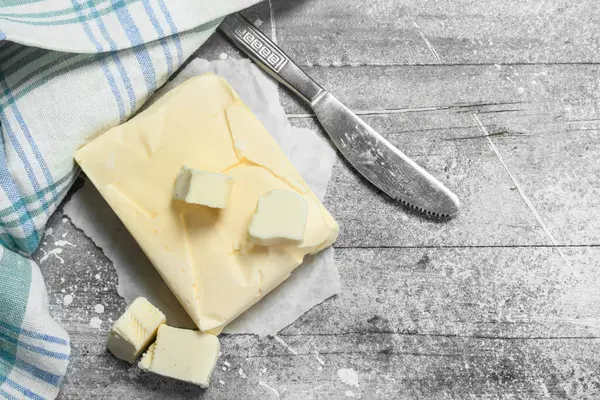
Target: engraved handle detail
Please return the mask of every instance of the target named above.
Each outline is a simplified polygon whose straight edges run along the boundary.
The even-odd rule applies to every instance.
[[[298,95],[305,101],[310,104],[325,90],[315,82],[296,65],[289,58],[281,49],[256,28],[247,20],[239,14],[233,14],[226,17],[218,28],[242,50],[268,73]]]
[[[231,38],[233,36],[244,44],[246,51],[251,52],[254,57],[258,58],[264,63],[268,65],[275,72],[279,73],[283,66],[290,60],[282,52],[268,41],[263,40],[254,33],[248,29],[245,25],[240,23],[236,26],[232,25],[233,30],[229,30],[225,33]]]

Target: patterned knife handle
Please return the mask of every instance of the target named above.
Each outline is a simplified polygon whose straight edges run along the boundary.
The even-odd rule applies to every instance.
[[[235,44],[261,67],[276,79],[298,95],[310,105],[320,94],[325,90],[307,75],[275,44],[246,19],[239,14],[235,13],[226,17],[219,27],[222,32]]]

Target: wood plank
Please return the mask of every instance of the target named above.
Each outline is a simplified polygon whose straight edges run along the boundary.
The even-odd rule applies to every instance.
[[[598,155],[599,103],[597,96],[598,81],[588,77],[598,75],[598,66],[549,66],[514,66],[501,68],[482,66],[440,67],[404,67],[312,68],[313,73],[351,107],[358,110],[366,121],[457,193],[463,202],[464,211],[457,221],[442,225],[425,222],[414,223],[378,193],[373,191],[343,163],[337,165],[327,203],[342,224],[341,246],[481,245],[550,244],[595,245],[600,243],[600,215],[596,212],[593,199],[598,196],[600,173],[594,159]],[[304,108],[285,93],[284,102],[296,125],[318,129],[314,118],[305,119]],[[390,82],[401,82],[405,87],[398,90],[389,90]],[[538,220],[532,210],[541,215]]]
[[[600,217],[598,210],[600,195],[600,164],[598,160],[600,153],[600,121],[594,121],[595,127],[588,125],[573,126],[569,131],[561,130],[524,137],[516,137],[507,139],[499,137],[492,139],[510,169],[544,222],[556,243],[574,245],[596,245],[600,243]]]
[[[494,111],[485,107],[497,106],[496,111],[506,113],[505,119],[512,117],[515,112],[539,113],[547,118],[546,122],[552,122],[551,118],[560,117],[564,120],[598,117],[598,93],[599,81],[595,77],[600,75],[600,65],[535,65],[485,66],[472,65],[468,66],[374,66],[329,68],[325,67],[305,67],[306,72],[349,107],[359,112],[438,108],[453,107],[459,109],[470,106],[467,110]],[[305,113],[309,111],[295,98],[283,90],[282,102],[289,114]]]
[[[433,112],[364,116],[366,121],[455,192],[462,201],[462,211],[456,219],[441,224],[411,216],[380,192],[374,189],[344,161],[340,160],[335,167],[330,189],[326,198],[326,205],[340,222],[341,232],[338,246],[452,246],[558,244],[579,245],[596,245],[600,243],[600,218],[595,205],[600,185],[600,167],[595,160],[600,152],[598,137],[599,130],[594,123],[552,124],[544,128],[521,121],[535,133],[517,134],[487,123],[487,114],[478,114],[488,134],[507,132],[486,139],[479,126],[420,129],[420,125],[426,125],[433,120],[457,121],[453,112],[438,111]],[[313,119],[294,119],[295,125],[321,130]],[[465,125],[475,124],[468,114],[457,114],[465,119]],[[534,216],[532,209],[539,213],[542,223]],[[530,208],[526,202],[526,197],[532,203]],[[489,147],[492,143],[498,153]]]
[[[568,396],[582,395],[591,398],[598,395],[596,371],[597,359],[594,353],[600,349],[597,341],[565,340],[510,341],[454,338],[428,338],[416,340],[405,336],[396,339],[388,335],[365,334],[361,335],[341,335],[315,339],[304,335],[302,339],[311,341],[311,345],[296,347],[297,355],[287,353],[274,339],[259,340],[253,337],[227,336],[222,339],[222,349],[225,355],[213,377],[213,385],[207,390],[157,376],[151,376],[110,356],[79,356],[71,368],[79,373],[65,382],[60,399],[79,398],[84,392],[88,398],[162,399],[202,398],[206,399],[241,398],[276,399],[273,389],[286,399],[345,399],[350,391],[358,398],[381,399],[397,398],[400,392],[406,399],[423,398],[532,399],[555,398],[573,398]],[[345,384],[337,377],[337,370],[351,367],[358,375],[359,388]],[[85,352],[95,347],[90,339],[77,344]],[[315,350],[326,364],[321,369],[316,359]],[[241,368],[245,378],[238,374]],[[293,338],[282,336],[286,341]],[[230,366],[225,368],[225,359]]]
[[[205,391],[189,385],[147,374],[111,356],[103,345],[108,327],[125,309],[124,301],[116,294],[116,275],[109,262],[95,245],[61,216],[60,211],[50,222],[53,236],[64,237],[78,247],[68,247],[60,254],[65,264],[52,256],[41,262],[42,255],[55,247],[50,236],[34,258],[39,261],[48,285],[51,312],[69,332],[73,341],[73,358],[61,394],[62,399],[77,398],[86,392],[86,398],[114,398],[120,396],[133,399],[172,398],[275,398],[261,381],[282,393],[282,398],[344,398],[347,390],[363,398],[389,398],[400,392],[411,398],[543,398],[546,393],[555,399],[580,391],[592,396],[598,393],[595,374],[600,341],[598,278],[598,248],[565,249],[565,254],[581,277],[576,280],[554,248],[338,249],[336,257],[342,277],[342,293],[315,308],[275,338],[259,339],[251,335],[222,336],[223,354],[209,390]],[[336,374],[342,368],[353,368],[359,376],[359,388],[346,385]],[[90,327],[89,319],[97,315],[104,321],[100,329]],[[74,302],[68,306],[62,304],[64,294],[74,294]],[[95,304],[104,304],[105,313],[94,313]]]
[[[569,266],[556,250],[551,248],[488,248],[383,249],[336,249],[336,260],[342,275],[342,292],[336,299],[323,305],[323,310],[314,310],[282,333],[327,335],[336,332],[398,332],[403,334],[506,338],[597,337],[600,327],[595,321],[600,314],[599,295],[595,290],[600,275],[595,260],[598,254],[597,249],[564,249]],[[312,312],[324,314],[322,318],[312,317]]]
[[[495,155],[484,140],[447,140],[481,135],[475,127],[465,128],[461,127],[419,131],[410,130],[397,133],[392,130],[411,119],[407,114],[365,116],[365,120],[455,192],[462,201],[462,211],[458,217],[443,223],[413,215],[368,183],[345,162],[340,159],[334,169],[325,204],[339,222],[341,231],[337,244],[344,247],[414,246],[496,246],[548,244],[546,236],[517,191],[513,190],[514,185]],[[319,129],[314,120],[293,120],[296,125]],[[426,119],[428,115],[422,114],[420,118]]]
[[[540,2],[535,0],[494,2],[490,1],[480,2],[469,0],[448,1],[442,0],[421,1],[375,0],[360,2],[349,0],[326,1],[316,0],[293,1],[273,0],[278,40],[292,57],[304,65],[338,66],[345,65],[465,64],[550,63],[599,62],[600,58],[598,51],[600,18],[595,1],[574,2],[562,0]]]

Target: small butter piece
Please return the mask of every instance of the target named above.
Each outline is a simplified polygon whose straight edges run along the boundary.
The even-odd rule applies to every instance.
[[[196,384],[204,388],[209,386],[210,379],[218,358],[220,350],[219,339],[213,335],[196,331],[176,328],[165,325],[161,325],[158,331],[157,340],[148,350],[138,364],[139,368],[164,376]]]
[[[307,204],[304,198],[295,192],[288,190],[272,190],[259,198],[256,210],[249,225],[249,234],[250,240],[254,243],[264,246],[279,244],[301,244],[304,239],[304,231],[306,226],[307,216]]]
[[[178,173],[175,184],[174,193],[174,198],[188,203],[204,205],[213,208],[218,208],[222,209],[226,208],[228,203],[232,185],[232,178],[222,174],[193,169],[183,166]]]
[[[107,342],[107,347],[116,357],[124,360],[133,363],[138,357],[148,346],[154,338],[160,325],[166,323],[166,318],[164,314],[143,297],[138,297],[134,301],[128,308],[124,314],[115,322],[109,334]]]

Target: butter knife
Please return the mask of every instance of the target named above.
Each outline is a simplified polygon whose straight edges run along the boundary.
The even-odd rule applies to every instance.
[[[436,217],[451,217],[456,215],[460,206],[459,198],[440,182],[389,142],[306,74],[275,44],[246,19],[239,14],[233,14],[226,17],[219,28],[231,41],[268,73],[302,99],[311,107],[320,123],[338,149],[354,168],[375,186],[405,206]]]

